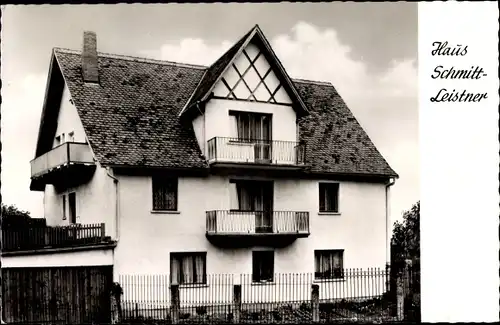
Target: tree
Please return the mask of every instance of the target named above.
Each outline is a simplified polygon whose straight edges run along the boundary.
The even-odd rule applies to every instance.
[[[21,228],[29,226],[42,226],[45,224],[45,220],[43,219],[32,218],[29,212],[18,209],[15,205],[6,205],[2,203],[1,206],[1,228],[6,229],[19,227]]]
[[[419,260],[420,256],[420,201],[416,202],[410,210],[404,212],[403,217],[403,221],[401,222],[396,221],[394,225],[392,238],[391,241],[394,257],[400,260],[408,259]]]

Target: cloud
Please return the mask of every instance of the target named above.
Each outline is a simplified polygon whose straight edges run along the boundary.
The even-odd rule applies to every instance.
[[[183,39],[177,44],[163,44],[159,50],[147,50],[139,51],[140,54],[148,58],[167,60],[169,61],[203,65],[209,65],[213,62],[233,45],[230,41],[224,41],[217,45],[207,45],[202,39]]]
[[[29,188],[30,180],[30,162],[34,156],[40,118],[45,91],[46,75],[31,75],[24,76],[19,82],[5,83],[2,88],[2,172],[1,176],[2,182],[2,202],[6,204],[13,204],[20,208],[31,212],[34,217],[43,217],[43,195],[39,192],[30,192]]]
[[[409,209],[419,198],[418,121],[418,86],[416,58],[393,61],[385,71],[375,73],[381,69],[371,69],[367,60],[353,58],[351,47],[340,40],[335,30],[318,28],[305,22],[300,22],[292,28],[291,33],[278,35],[269,41],[280,60],[291,77],[331,82],[333,84],[380,151],[400,176],[394,187],[392,209],[397,219],[402,210]],[[210,45],[199,39],[187,39],[177,43],[167,43],[158,50],[143,51],[141,54],[154,58],[195,64],[210,65],[231,46],[233,42],[225,41],[219,44]]]

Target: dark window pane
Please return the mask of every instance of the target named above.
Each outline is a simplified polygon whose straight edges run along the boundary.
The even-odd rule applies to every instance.
[[[315,279],[328,279],[343,278],[343,250],[315,250]]]
[[[177,210],[177,179],[173,178],[157,177],[153,177],[153,210]]]

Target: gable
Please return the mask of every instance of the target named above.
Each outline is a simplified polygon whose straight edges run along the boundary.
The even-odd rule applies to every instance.
[[[86,142],[86,137],[81,120],[71,98],[71,95],[66,84],[63,90],[61,102],[59,108],[59,113],[57,117],[57,126],[53,143],[53,148],[64,142],[78,142],[82,143]]]
[[[252,41],[246,46],[227,69],[213,89],[214,97],[218,98],[253,101],[276,104],[282,104],[291,105],[292,101],[282,84],[282,82],[278,79],[277,74],[256,42]]]

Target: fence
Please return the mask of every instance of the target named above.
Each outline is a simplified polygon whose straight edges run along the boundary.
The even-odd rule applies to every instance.
[[[91,224],[85,225],[77,224],[68,226],[56,227],[32,227],[21,229],[2,229],[2,252],[8,252],[22,250],[26,250],[61,247],[66,247],[82,245],[94,244],[102,242],[108,239],[105,235],[105,223]]]
[[[301,274],[275,274],[271,282],[252,282],[252,275],[208,275],[203,283],[188,285],[171,284],[168,275],[123,275],[118,278],[123,292],[119,304],[121,313],[120,317],[125,323],[140,320],[161,320],[171,323],[263,323],[290,323],[348,321],[394,321],[403,320],[404,305],[401,301],[401,296],[408,295],[406,284],[410,281],[407,273],[400,273],[397,282],[400,289],[397,295],[392,296],[388,293],[397,289],[389,287],[390,270],[374,269],[345,269],[338,278],[326,280],[316,280],[313,273]]]
[[[110,324],[111,309],[109,293],[112,283],[112,267],[106,266],[89,267],[25,268],[12,268],[2,269],[2,319],[9,324],[100,324]]]

